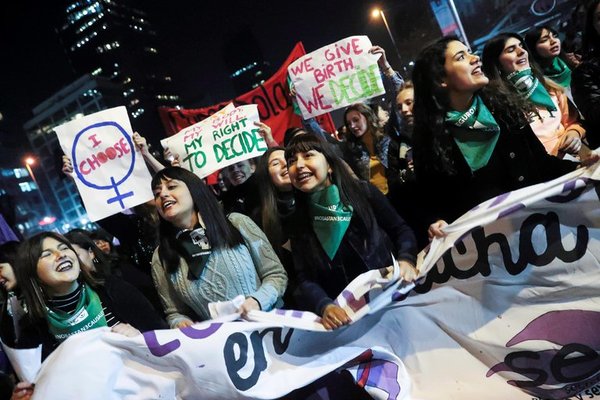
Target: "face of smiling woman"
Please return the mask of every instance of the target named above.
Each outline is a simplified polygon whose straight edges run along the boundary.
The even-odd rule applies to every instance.
[[[527,51],[525,50],[522,42],[518,38],[511,37],[506,42],[503,50],[499,57],[499,63],[504,73],[508,74],[515,71],[519,71],[530,68],[529,60]]]
[[[326,188],[332,184],[328,176],[332,171],[324,155],[316,150],[309,150],[305,152],[298,152],[288,160],[288,167],[290,179],[294,187],[306,193],[312,193]]]
[[[198,221],[197,214],[195,210],[193,200],[187,185],[182,181],[175,179],[164,179],[153,189],[155,201],[155,205],[160,216],[178,228],[189,229],[194,227]]]
[[[76,253],[70,249],[68,245],[51,237],[46,237],[42,243],[42,251],[38,259],[37,268],[37,274],[45,291],[51,296],[59,296],[71,293],[77,288],[77,279],[80,273],[80,265]]]

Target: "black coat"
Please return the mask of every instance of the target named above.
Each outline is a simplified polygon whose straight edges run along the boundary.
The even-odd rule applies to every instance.
[[[225,212],[227,214],[234,212],[243,214],[253,219],[255,223],[260,224],[260,212],[261,202],[258,182],[256,177],[253,173],[245,182],[237,186],[231,186],[228,190],[222,194],[222,201]]]
[[[450,223],[480,203],[501,194],[535,184],[551,180],[572,171],[577,167],[577,163],[559,159],[548,154],[539,140],[528,125],[515,129],[510,129],[498,120],[501,129],[498,141],[487,165],[473,173],[453,139],[448,140],[450,151],[449,156],[455,167],[456,173],[452,175],[436,173],[420,164],[415,153],[415,165],[422,205],[426,210],[428,223],[441,219]]]
[[[405,260],[414,264],[416,257],[416,241],[412,231],[379,190],[371,184],[361,183],[368,198],[376,223],[371,232],[365,232],[364,227],[356,217],[352,218],[350,225],[333,260],[329,260],[310,225],[309,217],[301,209],[296,214],[295,230],[291,235],[292,254],[298,285],[295,295],[297,302],[304,308],[320,314],[325,306],[331,303],[350,282],[360,274],[370,270],[392,265],[392,254],[399,260]]]
[[[592,149],[600,147],[600,55],[585,59],[572,73],[571,87],[574,100],[578,108],[585,119],[584,123],[586,130],[586,137],[589,144]]]
[[[129,324],[142,332],[159,329],[168,329],[166,322],[161,318],[148,301],[135,287],[117,277],[108,277],[104,285],[94,288],[100,299],[103,306],[110,310],[118,321]],[[3,308],[2,319],[2,339],[12,347],[21,349],[32,348],[42,345],[42,361],[46,358],[59,344],[50,333],[46,323],[33,324],[30,319],[24,317],[21,321],[21,336],[15,341],[13,332],[12,319]]]

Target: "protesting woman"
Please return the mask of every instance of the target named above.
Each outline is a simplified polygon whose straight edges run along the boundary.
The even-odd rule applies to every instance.
[[[152,262],[152,274],[170,326],[183,327],[192,325],[194,320],[211,318],[207,305],[212,302],[231,300],[241,294],[246,298],[239,311],[243,313],[253,310],[269,310],[282,304],[281,297],[286,289],[287,277],[284,269],[264,234],[249,217],[235,212],[225,216],[210,189],[193,173],[178,167],[168,167],[157,173],[152,181],[156,206],[160,217],[159,230],[159,246],[156,250]]]
[[[334,329],[351,322],[345,312],[333,303],[333,299],[358,275],[372,269],[383,268],[392,265],[392,255],[399,261],[402,272],[406,279],[414,279],[416,272],[414,266],[416,255],[416,244],[413,232],[398,215],[385,197],[373,185],[353,179],[328,144],[313,135],[308,134],[294,137],[286,149],[285,154],[291,182],[295,189],[296,205],[291,242],[294,264],[297,275],[299,303],[322,316],[322,322],[326,329]]]
[[[554,178],[575,169],[577,164],[548,155],[532,131],[523,110],[528,104],[513,92],[487,88],[489,80],[483,73],[479,56],[470,53],[469,49],[456,38],[445,37],[424,48],[418,56],[413,73],[415,92],[414,114],[415,118],[414,153],[415,172],[424,189],[423,201],[431,222],[438,220],[429,229],[430,237],[443,235],[441,228],[446,225],[445,220],[451,221],[481,202],[503,193]]]
[[[116,284],[109,286],[94,278],[86,268],[82,269],[82,263],[70,242],[61,235],[51,232],[43,232],[32,237],[23,243],[17,258],[17,276],[28,310],[28,316],[37,324],[40,344],[51,345],[50,350],[70,336],[83,331],[104,326],[111,327],[112,331],[131,336],[137,335],[142,331],[164,328],[164,324],[143,296],[130,285],[120,281]]]
[[[581,124],[578,111],[568,99],[561,86],[544,77],[535,64],[529,63],[529,50],[520,36],[513,33],[505,33],[496,36],[486,43],[483,53],[483,71],[490,80],[490,86],[499,92],[508,91],[518,95],[527,101],[526,107],[522,108],[522,112],[526,113],[531,128],[541,142],[548,153],[562,158],[567,154],[576,158],[582,146],[582,140],[585,136],[585,130]]]
[[[545,25],[534,27],[527,32],[525,36],[525,42],[527,46],[531,51],[532,61],[535,61],[542,69],[543,75],[547,78],[561,86],[565,90],[567,94],[570,94],[571,70],[565,61],[561,57],[562,50],[561,43],[558,32],[550,26]]]

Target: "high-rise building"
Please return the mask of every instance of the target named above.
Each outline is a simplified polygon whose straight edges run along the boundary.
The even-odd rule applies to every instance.
[[[244,28],[229,37],[225,42],[223,47],[224,51],[224,60],[233,83],[236,95],[240,95],[249,91],[261,85],[270,75],[270,64],[265,62],[257,40],[252,32],[249,28]]]
[[[105,78],[85,75],[60,90],[33,109],[34,117],[24,124],[24,129],[31,146],[35,163],[31,170],[35,177],[42,195],[42,202],[34,209],[43,211],[43,217],[49,217],[48,221],[55,219],[51,228],[63,232],[78,227],[90,227],[90,221],[81,202],[78,192],[74,183],[61,172],[61,160],[62,152],[56,134],[53,130],[55,127],[78,117],[121,105],[121,86]]]
[[[164,136],[157,109],[160,106],[174,106],[180,103],[180,99],[172,88],[172,77],[161,68],[164,64],[158,44],[157,34],[153,29],[147,15],[140,9],[136,8],[133,0],[63,0],[63,10],[58,18],[57,31],[72,66],[78,75],[88,74],[105,77],[122,86],[121,93],[123,98],[122,103],[129,111],[133,128],[137,130],[157,147],[159,139]]]

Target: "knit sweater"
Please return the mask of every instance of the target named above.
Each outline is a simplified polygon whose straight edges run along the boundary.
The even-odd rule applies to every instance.
[[[270,310],[275,306],[279,307],[283,304],[281,298],[287,286],[287,274],[265,235],[249,217],[236,213],[232,213],[227,217],[241,235],[245,243],[232,248],[213,249],[201,276],[194,280],[188,279],[188,265],[184,259],[180,257],[180,264],[176,272],[168,273],[160,260],[157,247],[152,258],[152,275],[170,327],[175,327],[184,319],[195,320],[189,315],[188,307],[202,320],[210,319],[208,304],[212,302],[230,300],[239,295],[255,298],[264,312]]]

